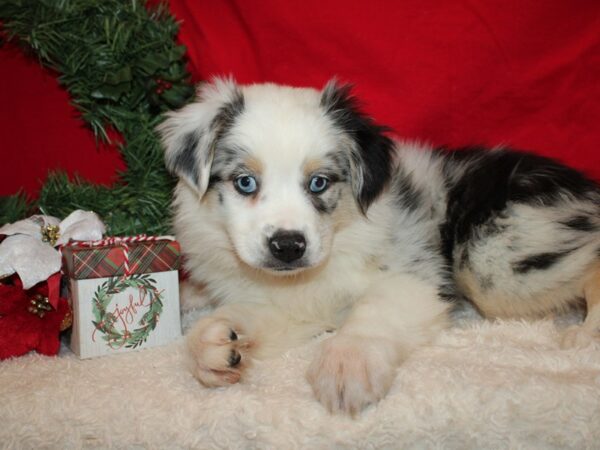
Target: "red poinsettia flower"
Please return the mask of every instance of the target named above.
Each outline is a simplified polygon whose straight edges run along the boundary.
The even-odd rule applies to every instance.
[[[32,300],[37,301],[49,297],[49,292],[60,278],[60,272],[51,276],[49,280],[39,283],[30,289],[24,290],[20,279],[16,276],[10,279],[9,283],[0,284],[0,359],[23,355],[33,350],[45,355],[56,355],[60,347],[59,335],[61,330],[61,325],[70,312],[70,308],[66,299],[59,297],[55,307],[48,306],[40,313],[32,312]]]

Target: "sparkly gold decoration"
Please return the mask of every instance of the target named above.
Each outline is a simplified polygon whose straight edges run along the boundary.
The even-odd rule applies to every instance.
[[[60,236],[59,227],[58,225],[47,225],[42,227],[41,231],[42,235],[42,241],[50,243],[51,246],[55,246],[55,245],[58,240]]]
[[[36,294],[33,299],[30,300],[31,304],[28,309],[29,313],[36,314],[39,318],[43,318],[47,312],[53,309],[49,302],[48,298],[43,296],[40,294]]]
[[[63,331],[71,327],[73,322],[73,316],[71,310],[69,310],[65,315],[62,320],[60,326],[60,331]]]

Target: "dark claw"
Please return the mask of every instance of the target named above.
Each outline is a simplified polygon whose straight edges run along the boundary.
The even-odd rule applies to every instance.
[[[240,364],[241,358],[241,354],[234,349],[232,349],[228,360],[228,363],[230,367],[235,367]]]
[[[238,339],[238,336],[234,330],[231,330],[230,333],[229,337],[231,341],[234,341]]]

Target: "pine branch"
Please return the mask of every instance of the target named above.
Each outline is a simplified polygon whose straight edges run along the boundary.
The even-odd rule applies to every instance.
[[[43,65],[60,73],[59,81],[71,94],[72,102],[99,141],[111,143],[106,129],[111,128],[122,134],[125,143],[119,147],[128,168],[112,188],[96,186],[77,178],[71,182],[65,174],[51,174],[42,189],[38,203],[39,208],[49,214],[64,217],[75,209],[93,210],[103,218],[111,234],[164,233],[169,229],[169,203],[174,182],[164,168],[160,144],[154,130],[165,110],[182,106],[194,95],[183,57],[185,48],[174,43],[178,25],[163,5],[148,9],[143,0],[3,0],[0,16],[9,39],[16,39],[33,50]],[[0,202],[0,220],[5,220],[4,208],[15,207],[10,217],[23,214],[25,210],[17,198]]]
[[[23,192],[19,192],[12,196],[0,197],[0,225],[6,223],[14,222],[30,215],[31,211],[31,207],[27,197]]]

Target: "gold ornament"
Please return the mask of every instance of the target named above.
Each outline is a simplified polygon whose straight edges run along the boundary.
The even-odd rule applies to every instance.
[[[43,296],[40,294],[36,294],[33,299],[30,300],[31,304],[28,309],[29,313],[36,314],[39,318],[43,318],[47,312],[53,309],[49,302],[48,298]]]
[[[60,231],[58,225],[47,225],[41,227],[42,241],[50,243],[51,246],[55,246],[55,245],[58,240],[60,236]]]
[[[60,326],[60,331],[63,331],[71,327],[73,322],[73,316],[71,311],[69,308],[69,310],[65,315],[62,320]]]

